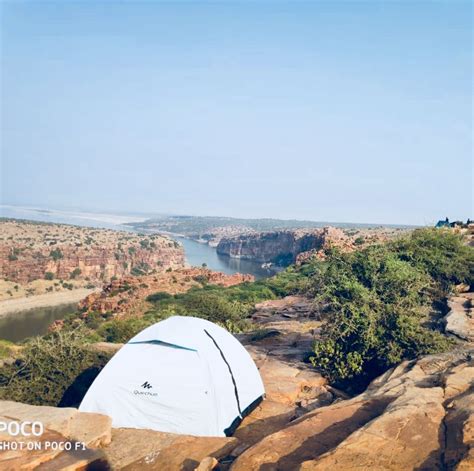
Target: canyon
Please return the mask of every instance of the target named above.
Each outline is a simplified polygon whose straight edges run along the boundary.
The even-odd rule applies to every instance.
[[[139,275],[164,271],[184,266],[185,260],[182,246],[168,237],[156,234],[142,235],[131,232],[98,229],[59,224],[51,224],[12,220],[1,220],[0,225],[0,288],[1,300],[28,295],[87,287],[97,287],[114,279],[133,274]]]

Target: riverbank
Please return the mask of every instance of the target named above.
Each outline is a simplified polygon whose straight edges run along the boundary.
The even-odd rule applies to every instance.
[[[0,301],[0,317],[7,316],[19,312],[32,309],[58,306],[66,304],[77,303],[96,290],[94,289],[80,288],[75,290],[49,293],[26,297],[21,298],[17,298]]]

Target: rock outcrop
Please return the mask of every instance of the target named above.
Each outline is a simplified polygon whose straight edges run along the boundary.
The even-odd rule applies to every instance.
[[[464,293],[463,296],[452,297],[448,302],[449,311],[444,319],[446,332],[463,340],[474,341],[474,316],[472,316],[472,304],[474,297],[472,293]]]
[[[468,359],[473,352],[466,351],[455,355],[443,355],[427,357],[417,362],[406,362],[373,382],[366,392],[355,398],[335,403],[309,412],[280,430],[266,437],[239,456],[232,466],[232,471],[273,470],[339,470],[372,469],[376,470],[453,469],[466,469],[473,464],[471,448],[474,444],[472,434],[474,394],[473,388],[474,366]]]
[[[365,392],[354,398],[320,404],[311,411],[305,413],[278,430],[262,439],[239,455],[231,467],[232,471],[266,470],[270,471],[313,470],[336,470],[347,471],[363,469],[380,470],[474,470],[474,344],[469,342],[460,342],[452,352],[424,357],[416,361],[406,361],[373,381]],[[471,292],[457,298],[451,298],[450,305],[453,311],[462,306],[465,317],[472,321]],[[468,323],[468,330],[462,332],[462,337],[472,338],[472,323]],[[327,392],[332,391],[325,385]]]
[[[74,409],[31,406],[5,401],[0,403],[0,420],[41,420],[47,429],[41,441],[83,441],[87,448],[79,453],[48,451],[0,451],[0,469],[76,470],[87,469],[185,471],[217,469],[235,471],[298,471],[413,470],[465,471],[474,469],[474,344],[456,336],[456,347],[450,352],[404,362],[375,379],[362,394],[351,398],[329,386],[319,374],[304,361],[312,341],[318,338],[320,322],[314,314],[310,302],[303,297],[292,296],[284,299],[258,304],[253,320],[261,325],[261,330],[239,336],[258,366],[266,389],[266,399],[244,419],[232,437],[196,437],[144,430],[110,428],[110,419],[99,414],[83,414]],[[461,305],[466,318],[472,320],[471,292],[450,300],[452,311]],[[90,347],[103,351],[115,351],[121,346],[101,343]],[[468,323],[465,337],[471,339],[472,323]],[[12,437],[0,435],[0,439],[12,441]]]

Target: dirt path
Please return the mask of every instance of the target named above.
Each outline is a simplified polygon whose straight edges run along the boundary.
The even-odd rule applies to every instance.
[[[0,317],[21,311],[36,308],[62,305],[65,304],[78,302],[95,290],[93,289],[80,288],[75,290],[49,293],[33,296],[0,301]]]

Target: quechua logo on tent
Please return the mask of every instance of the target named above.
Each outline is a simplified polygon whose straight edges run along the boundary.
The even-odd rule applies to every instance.
[[[141,384],[140,388],[147,390],[147,391],[143,391],[135,389],[133,392],[134,395],[151,396],[155,396],[159,395],[155,392],[148,391],[148,390],[153,389],[153,386],[147,381],[146,381],[142,384]]]

